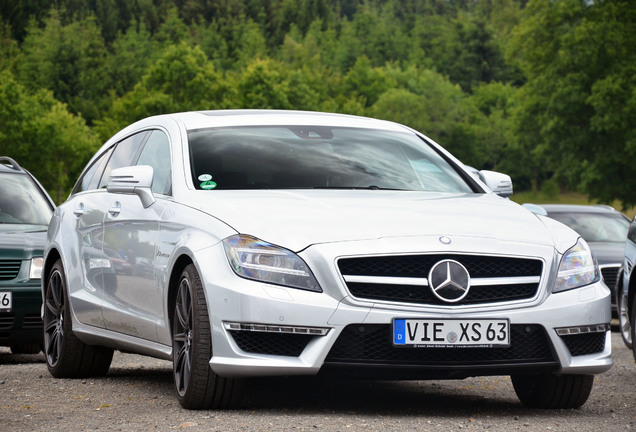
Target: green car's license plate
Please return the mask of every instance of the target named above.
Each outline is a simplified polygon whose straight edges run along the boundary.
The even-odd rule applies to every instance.
[[[12,310],[12,292],[8,291],[9,292],[0,292],[0,311],[2,311],[7,312]]]

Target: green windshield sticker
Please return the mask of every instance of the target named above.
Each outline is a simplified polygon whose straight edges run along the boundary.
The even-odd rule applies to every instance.
[[[212,189],[216,188],[217,185],[218,184],[212,181],[205,181],[201,183],[200,186],[203,189]]]

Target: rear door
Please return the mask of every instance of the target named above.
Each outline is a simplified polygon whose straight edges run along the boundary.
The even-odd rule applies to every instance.
[[[104,253],[104,234],[103,223],[106,216],[109,195],[105,188],[108,175],[112,169],[128,165],[137,155],[141,145],[147,136],[146,132],[133,135],[117,143],[103,153],[82,175],[66,207],[72,210],[73,229],[66,231],[75,233],[72,239],[62,239],[67,243],[65,249],[72,257],[67,261],[70,292],[73,299],[74,310],[80,322],[98,327],[105,327],[102,310],[103,294],[107,286],[115,283],[115,264],[108,255]],[[77,250],[77,259],[72,258]],[[81,274],[81,281],[76,280]]]
[[[83,173],[65,207],[71,213],[60,218],[63,224],[70,224],[62,231],[74,234],[61,239],[66,257],[65,263],[68,280],[68,284],[75,314],[80,322],[98,327],[103,327],[103,319],[101,309],[104,272],[108,272],[108,261],[103,258],[102,254],[103,222],[104,215],[102,203],[106,191],[97,189],[100,177],[112,154],[113,147],[106,151]]]

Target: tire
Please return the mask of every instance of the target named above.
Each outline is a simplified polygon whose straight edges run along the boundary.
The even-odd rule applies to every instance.
[[[212,356],[211,328],[202,283],[194,265],[190,264],[183,270],[178,284],[173,319],[173,376],[176,393],[180,404],[187,409],[219,409],[236,407],[240,401],[243,388],[243,380],[221,377],[215,374],[210,367],[209,361]]]
[[[10,346],[11,354],[38,354],[41,350],[41,344],[16,344]]]
[[[620,278],[616,298],[617,303],[619,326],[619,330],[622,338],[627,348],[631,349],[633,348],[632,325],[631,325],[633,318],[630,317],[628,306],[628,302],[627,293],[623,294],[622,278]]]
[[[586,402],[591,392],[594,380],[594,376],[590,375],[559,375],[544,374],[540,375],[515,375],[511,377],[514,389],[518,397],[523,404],[531,408],[554,409],[569,409],[578,408]]]
[[[107,374],[113,355],[113,350],[105,347],[88,345],[78,339],[73,332],[72,327],[70,308],[66,286],[66,280],[62,263],[59,259],[54,265],[47,279],[45,297],[43,320],[44,330],[44,352],[48,370],[55,378],[81,378],[103,376]]]

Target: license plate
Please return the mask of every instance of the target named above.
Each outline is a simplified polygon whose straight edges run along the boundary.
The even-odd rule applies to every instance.
[[[8,291],[10,292],[0,292],[0,311],[3,311],[8,312],[12,310],[12,292]]]
[[[423,348],[478,347],[484,348],[510,346],[510,325],[508,319],[393,319],[393,345],[400,346]]]

